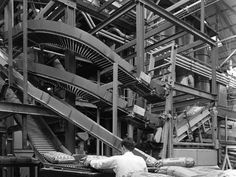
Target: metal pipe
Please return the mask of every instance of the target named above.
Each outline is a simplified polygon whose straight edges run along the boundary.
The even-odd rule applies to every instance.
[[[176,65],[184,68],[188,70],[192,71],[210,79],[212,78],[211,73],[212,72],[211,68],[203,65],[197,62],[197,61],[195,62],[192,60],[186,57],[182,56],[178,54],[177,53],[176,64]],[[226,85],[230,84],[233,85],[235,85],[236,84],[236,80],[232,78],[232,79],[218,72],[217,73],[216,78],[218,80],[216,81]],[[168,58],[164,59],[168,62],[170,61],[170,58]]]
[[[175,15],[175,16],[179,18],[183,18],[194,13],[200,9],[200,6],[199,8],[201,1],[202,0],[200,0],[196,2],[191,4],[192,5],[187,6],[184,8],[180,10],[173,14]],[[207,0],[205,4],[205,7],[209,7],[208,6],[213,4],[214,3],[218,2],[220,0],[215,0],[213,3],[212,0]],[[161,20],[150,26],[150,28],[152,28],[157,25],[161,23],[166,21],[165,19],[161,19]]]
[[[98,32],[98,34],[108,38],[119,43],[123,44],[128,41],[127,39],[120,37],[107,31],[102,29],[102,30]],[[96,27],[96,26],[91,17],[89,14],[82,12],[82,14],[87,22],[90,28],[92,29]]]
[[[101,30],[101,32],[100,33],[104,35],[110,35],[108,36],[112,37],[118,41],[120,41],[120,43],[124,43],[130,41],[126,39],[126,38],[118,36],[112,33],[105,30]]]
[[[222,43],[226,41],[231,39],[236,38],[236,35],[232,35],[232,36],[225,38],[217,42],[218,43]]]
[[[88,24],[91,30],[93,27],[93,26],[90,21],[87,15],[85,14],[87,13],[81,12]]]
[[[98,34],[104,37],[106,37],[110,39],[119,43],[124,44],[125,42],[119,40],[113,37],[112,36],[101,31],[102,32],[98,32]]]
[[[132,39],[132,37],[123,33],[122,31],[121,33],[121,30],[115,27],[112,28],[107,31],[111,32],[109,31],[114,31],[120,35],[118,36],[120,36],[126,39],[130,39],[128,40]]]
[[[167,8],[165,9],[170,12],[170,11],[174,10],[179,7],[182,6],[190,1],[191,0],[182,0],[178,2]],[[158,18],[160,16],[154,16],[152,19],[148,20],[148,23],[152,22]]]

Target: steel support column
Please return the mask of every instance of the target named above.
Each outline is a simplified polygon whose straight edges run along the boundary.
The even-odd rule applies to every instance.
[[[128,92],[127,95],[128,99],[127,101],[127,105],[128,107],[132,107],[134,103],[134,94],[132,90],[128,88],[127,91]],[[128,121],[127,130],[128,137],[133,138],[134,138],[134,126],[130,123]],[[129,62],[132,66],[132,60],[131,60]]]
[[[144,13],[144,5],[142,3],[138,2],[136,5],[136,42],[137,40],[136,47],[137,56],[136,61],[137,71],[137,75],[138,77],[143,70],[144,72],[144,51],[145,53],[144,46]]]
[[[117,115],[118,117],[117,113],[118,101],[118,65],[119,64],[115,63],[113,65],[113,106],[112,111],[113,109],[112,114],[113,117],[112,122],[112,133],[117,136],[118,132],[118,120]]]
[[[204,33],[204,29],[205,19],[205,6],[204,2],[205,4],[205,0],[201,0],[201,22],[200,29],[202,33]]]
[[[75,127],[74,125],[67,121],[66,124],[65,139],[65,143],[69,151],[73,153],[75,152]],[[65,69],[70,72],[72,73],[76,73],[76,66],[75,53],[69,50],[66,50],[65,53]],[[73,7],[67,6],[65,12],[65,23],[74,27],[76,22],[75,10]],[[73,93],[67,92],[66,93],[66,101],[72,105],[75,105],[75,97],[76,97]],[[67,2],[71,2],[73,1],[69,1]]]
[[[67,6],[65,10],[65,23],[72,26],[75,26],[76,22],[76,17],[75,14],[76,16],[75,9],[70,7],[71,6]]]
[[[97,137],[96,144],[96,154],[99,155],[100,155],[100,141]],[[96,121],[99,126],[100,124],[100,110],[101,109],[97,108],[97,120]],[[102,142],[101,141],[101,143],[102,143]]]
[[[137,1],[136,8],[136,42],[137,40],[136,47],[137,57],[135,58],[135,62],[137,70],[136,71],[137,77],[139,77],[141,72],[145,71],[144,70],[144,51],[145,53],[144,46],[144,32],[145,34],[144,28],[145,24],[144,23],[144,6],[142,3],[138,2]],[[140,97],[138,97],[137,102],[136,104],[141,107],[144,107],[144,99]],[[137,130],[137,143],[139,143],[141,142],[142,130],[138,129]]]
[[[65,138],[65,142],[66,146],[70,152],[74,153],[75,149],[75,126],[69,122],[67,120],[66,125]],[[74,52],[67,50],[66,49],[65,56],[65,68],[68,72],[75,73],[76,71],[76,65],[75,56]],[[75,95],[73,93],[67,92],[66,93],[66,100],[69,104],[74,105],[75,105]]]
[[[171,157],[173,156],[173,118],[172,120],[173,114],[173,93],[174,89],[173,88],[176,78],[176,52],[175,43],[173,43],[171,49],[171,67],[170,65],[171,72],[168,78],[168,83],[170,86],[169,94],[168,95],[166,99],[165,109],[166,121],[164,127],[164,131],[167,136],[164,137],[163,147],[163,151],[162,158]]]
[[[99,89],[101,85],[101,77],[99,69],[97,72],[97,84],[98,88],[97,89],[99,93]],[[96,144],[96,154],[99,155],[100,155],[100,141],[97,137]],[[101,120],[100,114],[100,110],[98,106],[97,111],[97,120],[96,121],[99,126],[100,124],[100,118]]]
[[[23,0],[23,51],[24,55],[23,72],[24,81],[23,98],[23,103],[26,104],[27,104],[28,96],[28,75],[27,71],[28,69],[28,64],[27,60],[28,56],[27,54],[28,40],[27,32],[28,24],[27,26],[28,8],[28,0]],[[22,116],[23,120],[22,121],[22,145],[24,149],[27,148],[27,115]]]
[[[93,35],[94,34],[99,31],[112,22],[132,9],[133,7],[134,9],[135,5],[133,1],[134,0],[131,0],[128,2],[113,13],[112,13],[110,17],[98,25],[90,31],[88,32]]]
[[[12,67],[13,63],[13,47],[12,32],[12,28],[14,25],[14,21],[13,16],[14,16],[13,12],[14,6],[13,8],[14,4],[13,6],[13,0],[9,0],[7,7],[7,12],[8,16],[7,14],[8,24],[7,22],[8,26],[7,30],[8,32],[8,62],[9,66],[8,71],[9,69],[8,78],[9,86],[12,85],[12,71],[13,65]]]
[[[96,144],[96,154],[99,155],[100,155],[100,141],[97,137]],[[97,108],[97,120],[96,121],[99,126],[100,124],[100,110],[101,109]],[[101,141],[101,143],[102,143],[102,142]]]
[[[196,37],[202,40],[211,45],[216,46],[215,41],[210,38],[205,34],[198,30],[197,30],[188,24],[167,11],[154,3],[150,1],[142,0],[137,0],[140,2],[144,4],[146,8],[152,11],[165,19],[169,21],[175,25],[176,25],[183,28],[185,30]]]
[[[216,67],[218,63],[218,47],[213,47],[211,53],[211,59],[212,75],[212,82],[211,93],[215,95],[217,94],[217,90],[216,75]]]
[[[225,119],[225,145],[229,144],[227,143],[228,141],[228,123],[227,125],[228,120],[228,116],[226,114]]]
[[[218,131],[217,124],[218,126],[217,115],[216,107],[217,105],[217,100],[216,96],[218,91],[218,88],[216,80],[216,67],[218,63],[218,47],[216,46],[217,47],[212,47],[211,58],[212,74],[211,92],[215,97],[215,107],[213,107],[212,114],[212,136],[213,142],[215,146],[215,148],[218,148]]]

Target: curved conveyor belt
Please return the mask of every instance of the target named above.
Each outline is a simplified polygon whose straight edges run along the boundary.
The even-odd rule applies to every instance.
[[[32,74],[41,77],[46,82],[48,82],[64,89],[71,92],[96,105],[102,108],[107,107],[111,107],[112,105],[112,98],[113,96],[111,92],[110,92],[93,82],[84,78],[69,72],[57,69],[52,67],[37,63],[32,63],[30,62],[28,66],[28,71]],[[121,111],[122,115],[126,116],[130,114],[131,113],[126,110],[127,102],[123,99],[119,98],[118,101],[118,109]],[[145,120],[141,120],[140,118],[132,118],[132,121],[136,121],[136,123],[145,123]],[[17,66],[21,67],[21,64]]]
[[[43,44],[48,45],[55,48],[67,49],[73,51],[83,58],[92,61],[101,71],[107,69],[108,73],[112,74],[113,63],[117,63],[119,67],[118,68],[118,80],[123,84],[145,98],[150,102],[154,102],[163,101],[164,89],[157,84],[153,84],[157,86],[152,88],[151,87],[139,80],[132,74],[134,71],[134,67],[124,60],[107,46],[95,37],[86,32],[74,27],[68,25],[61,22],[50,21],[44,20],[29,20],[28,23],[28,30],[29,46],[34,46],[37,44]],[[14,44],[22,48],[22,28],[20,23],[13,30]],[[156,87],[158,87],[158,91],[157,93]]]
[[[28,81],[28,88],[27,86],[28,94],[38,102],[50,109],[56,113],[76,126],[77,126],[86,131],[93,136],[96,137],[102,141],[106,144],[115,149],[120,150],[119,147],[121,140],[120,138],[114,135],[106,129],[98,124],[82,113],[67,103],[61,100],[59,100],[51,96],[47,93],[35,87],[31,84]],[[23,83],[24,85],[23,77],[21,74],[14,70],[13,71],[13,82],[16,86],[22,90],[23,90]],[[150,158],[151,157],[147,154],[135,148],[134,153],[146,159]],[[7,76],[7,69],[3,66],[7,63],[3,63],[1,60],[0,63],[0,69],[2,73],[6,76]]]
[[[47,82],[48,80],[52,82],[56,85],[63,88],[64,89],[73,93],[78,96],[82,97],[84,99],[89,101],[89,102],[97,104],[102,107],[107,107],[112,105],[112,93],[102,88],[102,87],[95,83],[91,81],[79,76],[69,72],[60,70],[52,67],[41,64],[35,63],[29,63],[28,71],[32,74],[44,78]],[[127,102],[119,97],[118,103],[119,109],[124,112],[128,113],[125,109]]]
[[[48,66],[42,64],[29,62],[28,67],[28,71],[32,74],[41,77],[44,81],[61,88],[73,93],[78,96],[79,96],[85,100],[88,100],[89,103],[92,103],[102,108],[112,107],[112,96],[113,98],[112,92],[109,91],[95,83],[91,81],[79,76],[72,73]],[[118,102],[118,108],[120,117],[124,117],[124,118],[136,123],[138,126],[142,127],[146,127],[146,120],[141,118],[135,117],[129,117],[130,113],[126,108],[127,108],[127,101],[119,97]]]

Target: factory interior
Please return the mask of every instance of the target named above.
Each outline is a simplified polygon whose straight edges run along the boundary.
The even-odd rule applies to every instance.
[[[216,177],[236,176],[236,95],[236,0],[231,0],[0,0],[0,177],[48,177],[54,175],[61,177],[115,177],[114,172],[107,170],[97,170],[85,165],[82,160],[87,157],[98,158],[120,154],[120,143],[124,137],[132,137],[137,145],[133,153],[144,158],[148,167],[148,172],[145,177],[192,177],[196,176],[207,177]]]

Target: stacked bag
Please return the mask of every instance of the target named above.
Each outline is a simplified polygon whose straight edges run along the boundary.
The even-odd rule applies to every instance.
[[[72,156],[61,152],[51,151],[49,152],[43,154],[43,155],[46,160],[51,163],[57,163],[55,164],[62,163],[71,163],[75,162],[75,158]]]

